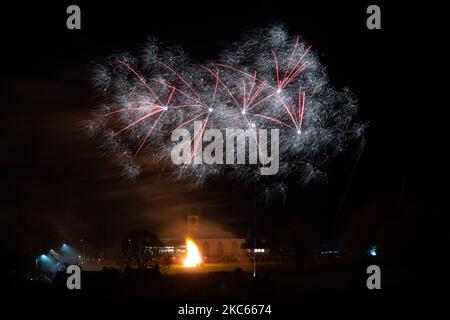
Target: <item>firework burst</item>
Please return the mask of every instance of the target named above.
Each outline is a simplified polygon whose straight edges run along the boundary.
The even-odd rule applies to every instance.
[[[105,98],[105,103],[96,110],[88,126],[89,131],[99,139],[104,150],[112,155],[127,177],[134,177],[149,164],[158,164],[175,179],[187,179],[199,186],[210,177],[226,174],[239,181],[248,183],[261,182],[263,197],[268,199],[276,190],[287,190],[282,180],[293,174],[302,184],[326,180],[326,174],[321,170],[329,159],[346,149],[351,139],[360,138],[365,125],[356,123],[354,119],[357,109],[357,102],[349,90],[336,90],[330,84],[324,67],[311,47],[299,37],[290,37],[282,26],[273,27],[252,31],[240,41],[229,46],[216,61],[200,65],[191,62],[181,50],[160,48],[155,40],[150,40],[139,55],[121,54],[112,56],[96,68],[94,80],[95,85]],[[191,131],[195,121],[201,121],[201,130],[192,134],[192,152],[201,146],[204,131],[210,128],[223,129],[228,128],[245,129],[279,129],[279,172],[272,179],[275,187],[271,189],[260,173],[258,166],[246,164],[225,165],[217,164],[207,164],[173,165],[169,154],[174,145],[170,138],[174,129],[185,128]]]

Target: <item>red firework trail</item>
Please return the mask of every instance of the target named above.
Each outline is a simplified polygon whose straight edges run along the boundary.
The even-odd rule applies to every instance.
[[[113,153],[119,164],[125,168],[124,174],[130,176],[139,175],[139,163],[136,156],[141,155],[144,164],[147,156],[164,167],[171,164],[165,160],[172,145],[168,138],[176,129],[185,128],[190,132],[190,139],[191,162],[200,148],[207,128],[246,130],[245,135],[250,131],[260,152],[263,136],[251,129],[275,129],[283,144],[277,152],[270,150],[284,163],[276,174],[283,179],[291,173],[299,173],[305,182],[323,178],[317,169],[322,159],[331,159],[350,139],[360,137],[365,125],[354,121],[357,101],[350,91],[338,90],[330,85],[318,57],[300,37],[290,37],[281,25],[256,30],[239,42],[235,42],[221,54],[222,62],[213,62],[203,65],[190,62],[181,50],[160,48],[156,41],[149,42],[141,56],[130,59],[129,55],[114,55],[107,59],[105,64],[98,67],[94,80],[96,85],[110,96],[94,115],[88,126],[91,133],[101,135],[103,146]],[[170,170],[180,179],[191,177],[200,184],[210,177],[227,172],[242,180],[259,181],[258,166],[233,166],[229,171],[213,164],[206,166],[171,166]],[[330,139],[321,139],[322,132],[330,132]],[[154,147],[149,154],[141,154],[147,146]],[[268,154],[259,152],[260,157]],[[277,144],[270,142],[271,148]]]
[[[141,82],[149,91],[154,97],[155,99],[159,101],[161,105],[163,105],[162,104],[158,97],[154,92],[149,86],[145,80],[142,76],[138,74],[138,72],[133,69],[133,68],[123,61],[121,60],[117,60],[118,63],[123,65],[131,71]]]
[[[176,77],[190,92],[189,94],[176,85],[165,80],[149,79],[155,83],[164,86],[170,90],[165,104],[143,76],[126,62],[118,59],[117,63],[122,65],[149,91],[155,102],[147,100],[130,101],[129,103],[141,105],[137,107],[123,108],[109,112],[107,116],[124,113],[130,111],[144,111],[145,113],[115,133],[117,135],[148,120],[155,119],[135,153],[136,156],[142,149],[159,122],[166,113],[165,112],[173,109],[194,108],[203,108],[206,112],[191,116],[185,121],[173,129],[174,130],[184,127],[203,116],[201,131],[194,134],[193,140],[192,156],[194,155],[208,123],[210,113],[215,102],[220,85],[239,109],[249,128],[256,127],[254,123],[249,122],[248,116],[259,118],[280,126],[295,129],[300,133],[303,122],[305,106],[305,94],[299,87],[297,112],[295,112],[290,97],[286,98],[280,94],[307,66],[308,62],[301,63],[310,48],[309,46],[298,59],[293,59],[299,46],[299,38],[297,37],[294,47],[284,68],[284,73],[280,73],[280,64],[275,51],[271,50],[274,67],[274,75],[276,79],[276,86],[269,85],[267,81],[259,78],[256,71],[250,73],[233,66],[217,63],[215,72],[206,66],[200,66],[211,75],[214,80],[212,92],[205,95],[212,95],[212,102],[210,106],[204,103],[200,95],[188,81],[173,67],[161,61],[157,63]],[[232,89],[221,78],[219,68],[226,69],[241,75],[241,86],[239,90],[242,95],[242,102],[239,103]],[[265,113],[267,107],[265,103],[275,97],[293,125],[291,125],[276,117]],[[194,102],[190,104],[175,102],[178,94]],[[257,107],[262,110],[258,112],[251,111]],[[266,89],[271,89],[268,93]],[[171,105],[172,101],[176,103]]]

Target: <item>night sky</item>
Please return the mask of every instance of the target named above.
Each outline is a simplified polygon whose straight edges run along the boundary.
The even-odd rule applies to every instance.
[[[406,19],[403,9],[382,4],[382,30],[370,31],[365,27],[367,2],[357,5],[306,4],[303,0],[289,5],[281,2],[257,4],[230,3],[198,5],[187,2],[181,6],[170,3],[154,7],[154,0],[146,4],[110,3],[100,6],[78,1],[82,12],[82,30],[68,31],[65,25],[67,3],[10,8],[2,22],[3,44],[2,90],[6,95],[2,104],[2,155],[0,164],[2,169],[1,233],[3,249],[16,259],[27,259],[65,241],[76,243],[81,238],[85,238],[92,253],[105,252],[113,254],[126,232],[133,229],[147,229],[163,235],[177,235],[188,211],[201,212],[204,218],[239,236],[245,236],[256,213],[259,231],[276,241],[295,245],[298,234],[312,230],[321,238],[351,249],[361,249],[367,244],[382,240],[393,258],[406,257],[412,252],[434,250],[444,233],[436,218],[445,210],[443,198],[446,193],[434,168],[438,142],[416,130],[426,125],[420,103],[421,80],[412,89],[405,80],[412,67],[425,63],[417,57],[423,45],[415,41],[421,38],[420,24],[407,28],[402,19]],[[126,181],[120,175],[120,171],[99,149],[82,127],[92,111],[101,101],[90,81],[93,64],[114,52],[137,51],[150,34],[166,45],[181,45],[194,61],[213,60],[227,42],[237,39],[248,29],[282,22],[291,33],[302,35],[320,55],[321,62],[327,66],[331,82],[338,88],[348,86],[359,99],[359,120],[371,122],[366,134],[367,145],[351,176],[357,155],[351,148],[328,167],[329,183],[304,187],[291,178],[286,202],[276,201],[268,205],[255,201],[254,187],[238,185],[225,180],[210,181],[201,190],[192,190],[188,185],[167,181],[158,168],[145,172],[134,181]]]

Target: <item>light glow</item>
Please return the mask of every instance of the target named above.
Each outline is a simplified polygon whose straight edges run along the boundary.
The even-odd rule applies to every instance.
[[[186,242],[186,258],[185,258],[183,266],[188,268],[195,267],[201,264],[202,260],[199,249],[193,240],[187,237]]]

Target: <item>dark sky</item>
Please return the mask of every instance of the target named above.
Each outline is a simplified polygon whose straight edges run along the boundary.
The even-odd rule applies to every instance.
[[[320,233],[328,237],[348,238],[350,234],[364,233],[375,234],[383,227],[396,238],[401,224],[408,232],[430,218],[422,216],[426,206],[431,213],[443,211],[440,203],[432,200],[444,193],[423,168],[430,158],[417,150],[418,146],[433,148],[432,143],[416,131],[421,120],[420,109],[404,80],[406,70],[410,70],[409,62],[414,63],[414,50],[404,50],[405,43],[411,43],[420,33],[420,26],[407,28],[401,19],[406,15],[402,8],[382,5],[382,30],[370,31],[365,27],[367,0],[358,5],[309,4],[303,1],[264,3],[222,2],[197,5],[187,1],[182,5],[149,2],[145,4],[110,3],[95,6],[86,2],[79,2],[82,12],[82,31],[68,31],[65,25],[67,3],[9,7],[2,24],[5,59],[2,74],[2,89],[6,94],[2,109],[2,141],[4,154],[1,158],[3,199],[1,203],[2,235],[8,243],[10,250],[32,255],[56,245],[63,240],[75,242],[80,238],[87,238],[97,251],[118,244],[127,230],[143,227],[161,233],[173,233],[189,210],[201,211],[204,217],[236,233],[245,234],[250,225],[249,218],[257,213],[261,229],[275,237],[294,221],[294,226],[305,221],[321,226]],[[237,39],[250,28],[265,26],[276,22],[284,23],[292,33],[302,35],[320,54],[322,63],[327,66],[332,83],[337,87],[349,86],[359,99],[360,106],[359,119],[371,122],[367,134],[367,146],[355,170],[342,206],[343,196],[356,156],[352,150],[336,160],[328,169],[330,176],[328,184],[302,188],[292,181],[286,203],[276,201],[268,206],[254,201],[255,190],[225,181],[213,181],[200,190],[192,190],[186,185],[167,181],[157,169],[145,173],[133,182],[123,180],[118,169],[104,156],[83,130],[83,124],[100,101],[90,83],[90,71],[93,63],[115,52],[138,50],[148,35],[153,35],[166,45],[181,45],[196,62],[213,59],[226,43]],[[294,237],[299,230],[289,229],[289,237]],[[398,212],[394,218],[387,215],[391,212]]]

